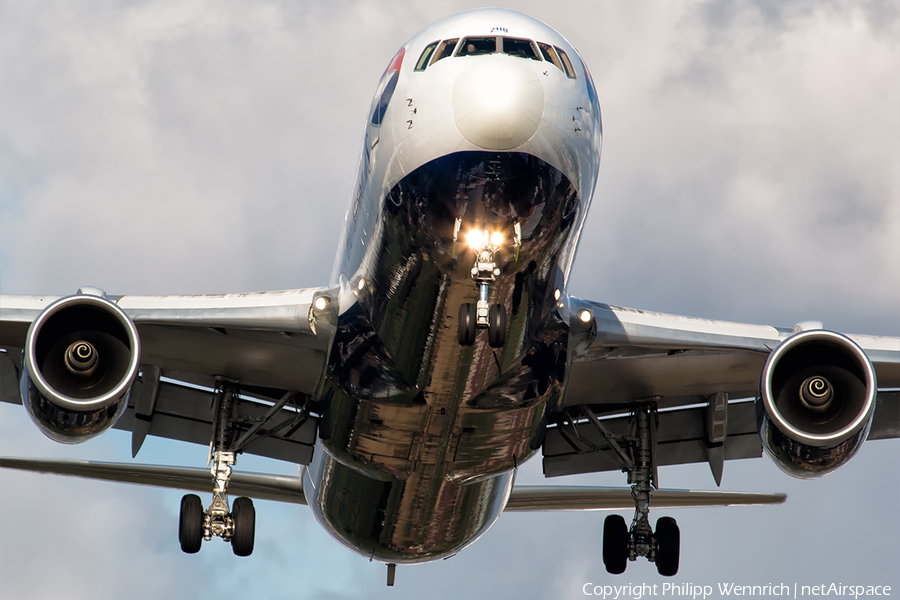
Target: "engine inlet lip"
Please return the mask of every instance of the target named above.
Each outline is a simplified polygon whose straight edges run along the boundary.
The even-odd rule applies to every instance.
[[[139,335],[135,325],[119,306],[107,299],[97,296],[85,294],[78,294],[61,298],[48,305],[30,325],[26,336],[23,365],[31,382],[37,389],[39,393],[61,408],[79,412],[95,410],[114,404],[129,390],[137,375],[140,364],[140,350]],[[37,367],[36,346],[36,339],[42,328],[50,318],[70,305],[75,306],[91,305],[113,315],[126,332],[132,355],[125,374],[115,387],[98,397],[87,399],[74,398],[60,392],[50,385]]]
[[[820,329],[806,331],[795,334],[782,341],[769,355],[761,374],[761,398],[766,412],[775,426],[795,441],[817,447],[834,446],[850,438],[869,422],[874,411],[877,397],[877,382],[874,367],[865,352],[851,338],[833,331]],[[807,343],[821,341],[844,349],[850,352],[864,374],[867,393],[866,404],[869,408],[857,415],[853,420],[840,430],[825,434],[815,434],[795,427],[786,419],[775,404],[772,386],[772,375],[781,357],[787,352]]]

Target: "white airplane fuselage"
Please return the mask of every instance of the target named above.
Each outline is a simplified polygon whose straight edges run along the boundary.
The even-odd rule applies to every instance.
[[[338,541],[364,556],[391,563],[427,562],[454,554],[483,534],[503,510],[512,486],[515,469],[540,447],[548,411],[559,401],[565,386],[568,349],[566,285],[598,172],[602,131],[599,104],[591,78],[575,49],[553,29],[521,13],[482,8],[439,21],[413,37],[394,57],[380,82],[367,121],[362,153],[333,273],[333,284],[341,287],[340,315],[324,392],[320,436],[313,461],[304,474],[304,492],[316,518]],[[505,307],[508,323],[503,347],[492,348],[483,330],[469,347],[456,339],[459,305],[478,300],[479,290],[472,273],[477,257],[465,235],[472,231],[503,237],[493,257],[500,275],[489,285],[489,302]]]

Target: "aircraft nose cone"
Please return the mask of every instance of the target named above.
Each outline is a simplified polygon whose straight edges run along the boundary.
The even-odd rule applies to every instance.
[[[542,83],[536,74],[516,58],[508,57],[483,57],[481,62],[474,63],[458,75],[453,87],[452,104],[455,121],[460,132],[471,142],[485,149],[498,150],[510,149],[525,143],[535,134],[541,121],[544,107],[544,95]]]

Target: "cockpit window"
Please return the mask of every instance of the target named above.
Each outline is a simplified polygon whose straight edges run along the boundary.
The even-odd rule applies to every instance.
[[[425,48],[420,56],[414,69],[416,71],[424,71],[432,54],[437,46],[439,42],[435,41],[425,47]]]
[[[554,47],[560,58],[567,76],[572,79],[576,78],[575,72],[568,57],[564,51],[558,47]]]
[[[489,54],[497,52],[497,37],[466,37],[462,42],[456,56],[471,56]]]
[[[435,51],[432,59],[429,64],[432,65],[438,61],[451,55],[459,39],[459,38],[450,39],[442,41]]]
[[[551,45],[545,43],[537,42],[537,44],[545,60],[552,63],[563,72],[566,72],[554,49]]]
[[[503,37],[502,40],[503,53],[518,57],[531,59],[540,61],[541,59],[537,53],[532,42],[526,39],[520,39]]]

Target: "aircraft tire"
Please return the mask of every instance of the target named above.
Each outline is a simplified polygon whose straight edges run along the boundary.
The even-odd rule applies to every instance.
[[[182,550],[186,553],[197,553],[200,549],[203,539],[203,508],[201,500],[196,494],[188,494],[183,497],[181,502],[179,524],[179,542]]]
[[[674,518],[668,517],[660,517],[657,522],[655,536],[658,543],[656,562],[658,573],[663,576],[676,576],[679,566],[680,540],[680,531]]]
[[[490,307],[488,318],[489,326],[488,330],[489,338],[489,343],[492,348],[501,348],[505,344],[507,325],[507,319],[506,310],[504,306],[500,304],[495,304]]]
[[[255,510],[251,499],[244,497],[238,497],[234,502],[232,512],[232,516],[234,520],[234,532],[231,540],[233,553],[238,556],[249,556],[252,552],[254,547],[255,529]]]
[[[458,323],[458,343],[462,346],[470,346],[474,343],[477,326],[476,311],[476,306],[472,303],[462,303],[459,308]]]
[[[623,574],[627,566],[629,530],[622,515],[610,515],[605,518],[603,534],[603,561],[608,572],[612,574]]]

